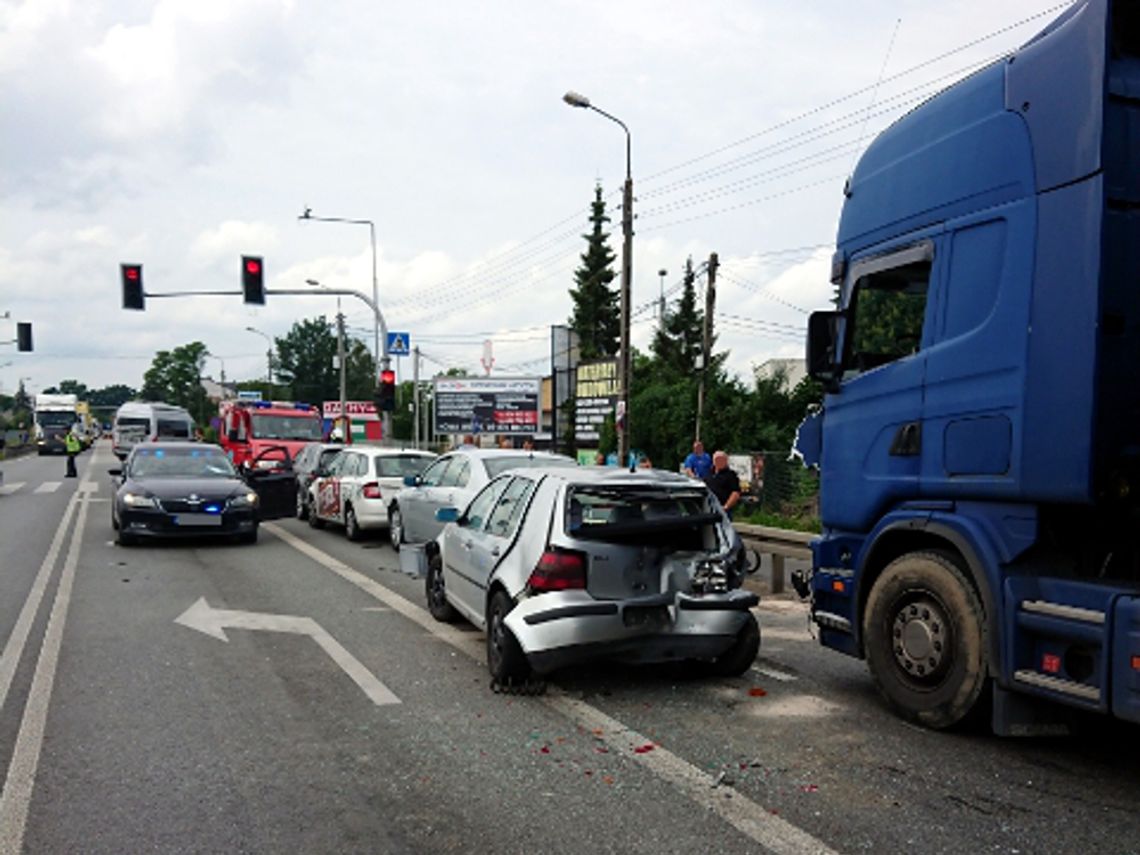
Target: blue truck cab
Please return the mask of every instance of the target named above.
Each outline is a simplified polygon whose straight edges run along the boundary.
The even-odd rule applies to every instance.
[[[1017,52],[948,88],[893,124],[869,145],[847,185],[832,267],[838,310],[812,314],[808,336],[808,370],[826,389],[823,408],[802,425],[797,448],[820,470],[823,534],[813,545],[813,571],[804,583],[822,644],[865,659],[883,695],[902,716],[939,729],[991,711],[995,729],[1002,734],[1056,720],[1066,705],[1140,721],[1140,0],[1086,0],[1075,3]]]

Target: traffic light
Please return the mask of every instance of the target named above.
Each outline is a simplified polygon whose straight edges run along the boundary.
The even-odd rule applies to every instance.
[[[19,352],[33,352],[32,327],[31,322],[17,322],[17,348]]]
[[[265,305],[264,269],[262,257],[242,255],[241,259],[242,265],[242,275],[243,297],[245,304]]]
[[[122,308],[133,310],[145,310],[145,297],[143,287],[142,265],[136,264],[121,264],[122,300]]]
[[[377,410],[381,412],[394,412],[396,405],[396,383],[395,372],[391,370],[383,370],[380,374],[380,379],[376,394],[376,402]]]

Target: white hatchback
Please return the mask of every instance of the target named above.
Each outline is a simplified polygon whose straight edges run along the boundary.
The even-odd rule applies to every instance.
[[[405,477],[418,476],[437,456],[425,451],[365,446],[351,446],[343,449],[329,464],[325,474],[313,481],[309,488],[310,526],[321,529],[327,522],[342,525],[349,540],[358,540],[365,529],[387,528],[388,524],[388,505],[397,491],[403,488]]]

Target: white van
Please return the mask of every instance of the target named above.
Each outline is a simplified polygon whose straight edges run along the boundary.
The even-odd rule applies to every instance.
[[[117,457],[124,460],[137,442],[150,442],[162,439],[192,439],[194,434],[194,420],[184,408],[160,403],[129,402],[122,405],[115,414],[112,435],[112,450]]]

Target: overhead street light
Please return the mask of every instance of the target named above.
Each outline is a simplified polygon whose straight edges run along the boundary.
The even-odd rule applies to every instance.
[[[269,384],[273,385],[273,339],[267,334],[251,326],[247,326],[246,331],[259,335],[266,339],[267,343],[267,380]]]
[[[365,225],[369,226],[372,263],[372,301],[374,308],[374,355],[377,363],[382,370],[387,370],[391,366],[387,343],[387,331],[379,309],[375,228],[374,222],[368,219],[360,219],[336,217],[325,217],[313,215],[310,207],[304,206],[302,213],[298,216],[298,220]],[[383,437],[388,440],[391,436],[391,415],[386,413],[382,417]],[[384,331],[385,335],[381,337],[381,325],[385,327]],[[311,280],[307,280],[307,284],[314,284]]]
[[[626,177],[624,186],[622,226],[623,238],[622,267],[620,302],[620,343],[619,366],[620,385],[619,406],[619,458],[622,466],[628,465],[631,429],[631,416],[629,402],[631,378],[630,327],[633,222],[633,187],[631,167],[631,137],[628,127],[620,119],[593,105],[587,96],[569,90],[563,97],[564,102],[573,107],[592,110],[618,124],[626,134]]]

